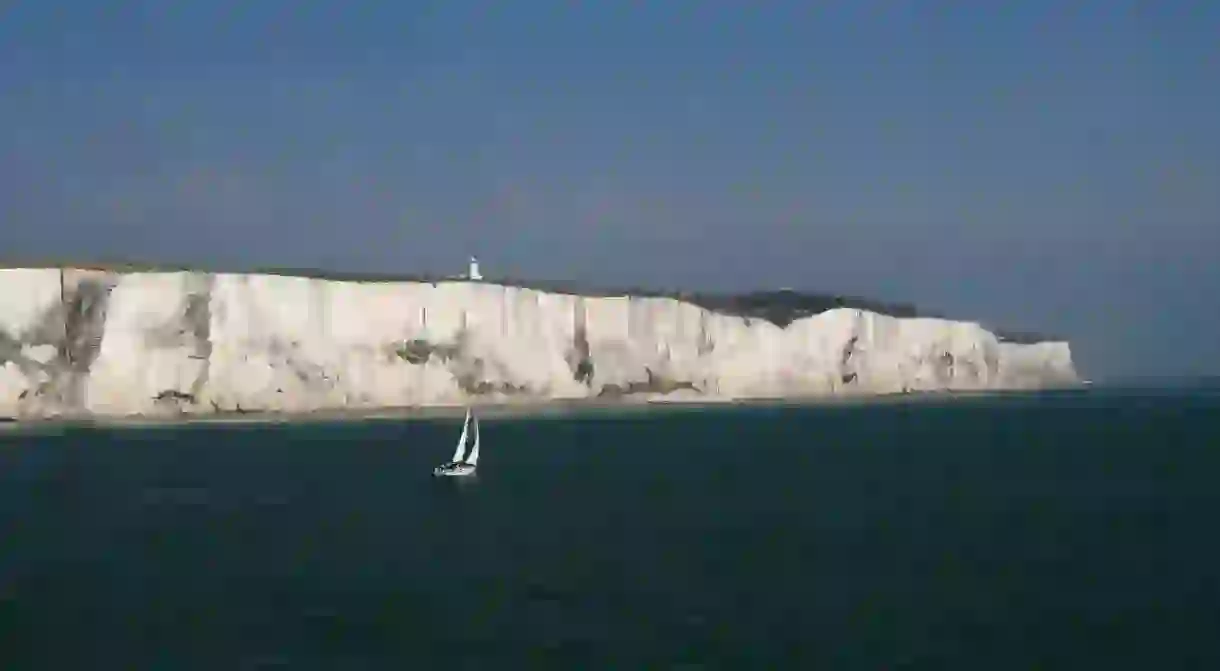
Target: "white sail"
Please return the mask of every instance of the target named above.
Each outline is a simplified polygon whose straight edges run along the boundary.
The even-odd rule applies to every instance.
[[[471,451],[466,461],[471,466],[476,466],[479,457],[480,441],[479,423],[476,416],[473,421],[473,431],[474,439]]]
[[[456,462],[461,461],[466,449],[466,443],[471,417],[471,413],[470,408],[467,408],[466,414],[461,434],[451,461]]]

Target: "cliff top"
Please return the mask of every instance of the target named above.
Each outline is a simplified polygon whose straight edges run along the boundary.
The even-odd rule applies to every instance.
[[[782,327],[796,320],[837,308],[861,309],[900,318],[918,317],[952,319],[941,314],[920,310],[910,303],[885,302],[868,298],[785,289],[752,291],[739,293],[718,293],[665,289],[598,287],[571,282],[486,276],[480,282],[558,293],[589,296],[633,296],[673,298],[691,303],[713,312],[768,321]],[[366,283],[463,281],[462,277],[421,274],[335,271],[309,268],[266,268],[212,269],[140,262],[116,261],[85,263],[0,263],[0,268],[73,268],[121,273],[156,272],[197,272],[258,274]],[[1060,340],[1050,335],[1033,332],[1005,330],[987,327],[1003,341],[1024,344]]]

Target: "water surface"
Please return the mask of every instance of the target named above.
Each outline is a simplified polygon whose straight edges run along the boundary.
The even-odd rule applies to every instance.
[[[1220,668],[1220,550],[1214,534],[1220,454],[1220,395],[1206,389],[1181,392],[1098,391],[820,408],[719,408],[482,421],[484,452],[477,481],[433,480],[430,468],[449,457],[461,419],[291,425],[208,425],[121,429],[55,428],[0,434],[0,658],[3,668],[568,668],[989,668]]]

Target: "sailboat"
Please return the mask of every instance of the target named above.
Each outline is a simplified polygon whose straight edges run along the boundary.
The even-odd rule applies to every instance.
[[[433,476],[466,476],[475,474],[480,451],[480,435],[478,419],[468,406],[460,437],[450,462],[434,468]],[[468,455],[466,454],[467,440],[473,435],[473,441]]]

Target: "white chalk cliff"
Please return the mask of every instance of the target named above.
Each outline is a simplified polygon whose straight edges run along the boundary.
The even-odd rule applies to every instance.
[[[586,297],[474,282],[367,283],[252,274],[132,273],[68,269],[0,269],[0,415],[27,417],[264,411],[301,411],[621,396],[724,399],[896,393],[901,391],[1010,389],[1071,385],[1078,381],[1067,342],[1005,343],[977,324],[936,319],[900,319],[853,309],[835,309],[778,327],[768,322],[720,314],[670,298]]]

